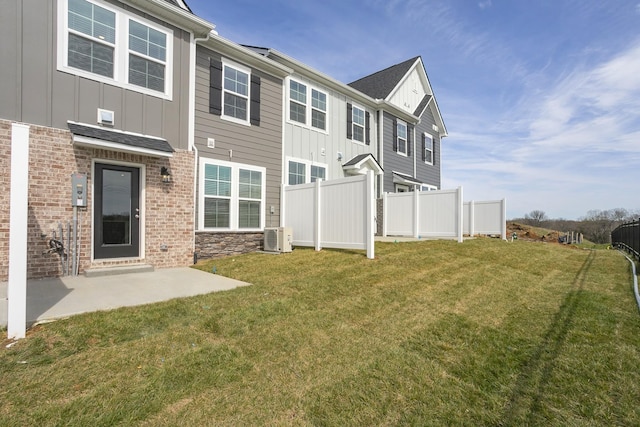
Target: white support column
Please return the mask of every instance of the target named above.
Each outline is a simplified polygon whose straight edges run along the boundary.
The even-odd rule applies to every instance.
[[[321,205],[322,201],[321,192],[321,180],[319,179],[315,181],[315,203],[314,222],[315,232],[314,230],[315,250],[319,252],[322,248],[321,239],[322,236],[321,231],[321,224],[322,220],[321,215]]]
[[[28,206],[29,158],[29,126],[23,124],[13,123],[11,131],[11,166],[10,211],[9,258],[8,284],[7,295],[8,302],[7,313],[7,334],[9,339],[15,339],[24,338],[26,334],[26,294],[27,272]]]
[[[367,171],[366,188],[366,202],[367,200],[366,225],[367,229],[366,234],[367,258],[374,259],[375,255],[375,241],[374,237],[375,233],[375,217],[376,213],[375,206],[374,175],[373,171]]]
[[[458,198],[457,226],[458,242],[460,243],[464,242],[463,237],[463,189],[461,185],[457,190]]]

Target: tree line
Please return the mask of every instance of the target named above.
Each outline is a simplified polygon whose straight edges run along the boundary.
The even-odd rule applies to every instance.
[[[617,208],[608,210],[589,210],[586,215],[577,220],[555,219],[550,219],[543,210],[534,210],[527,214],[522,218],[513,219],[512,221],[532,226],[567,232],[572,231],[582,233],[585,239],[595,243],[610,243],[611,233],[618,225],[640,218],[640,211],[636,210],[629,210],[622,208]]]

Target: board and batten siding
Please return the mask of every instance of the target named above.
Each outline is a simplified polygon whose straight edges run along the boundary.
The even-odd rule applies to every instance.
[[[280,218],[280,194],[282,170],[282,118],[283,80],[263,72],[230,57],[225,58],[251,69],[251,74],[260,77],[260,126],[239,124],[222,118],[209,112],[210,100],[210,61],[221,61],[222,57],[219,53],[202,46],[197,46],[196,55],[195,112],[195,143],[200,157],[257,166],[266,168],[265,227],[279,226]],[[215,148],[208,148],[207,143],[208,138],[215,139]],[[274,207],[274,215],[270,214],[270,206]]]
[[[118,2],[109,2],[110,6],[122,9],[169,29],[173,34],[173,97],[168,100],[60,71],[57,68],[57,3],[50,1],[3,1],[0,17],[0,30],[5,56],[0,64],[0,118],[67,130],[68,120],[91,124],[97,124],[97,108],[115,111],[114,128],[164,138],[176,149],[188,149],[188,121],[189,53],[190,33]]]
[[[291,121],[285,116],[284,158],[289,157],[309,161],[313,164],[322,164],[327,166],[326,180],[336,179],[346,177],[342,165],[360,154],[373,154],[377,159],[376,111],[334,90],[328,89],[322,85],[295,74],[292,79],[321,91],[327,94],[327,130],[323,131]],[[370,144],[368,145],[347,138],[347,103],[351,103],[367,111],[370,117]],[[287,115],[289,105],[284,105],[284,110]],[[338,160],[338,152],[342,153],[342,161]],[[286,175],[282,182],[288,183]],[[288,92],[288,80],[286,89]],[[289,99],[285,97],[287,104]]]

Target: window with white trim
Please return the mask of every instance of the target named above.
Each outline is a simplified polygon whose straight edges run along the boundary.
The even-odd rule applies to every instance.
[[[243,121],[248,122],[249,85],[250,80],[250,76],[249,72],[223,62],[223,116],[229,117]]]
[[[327,166],[323,164],[312,163],[311,161],[296,159],[287,159],[287,167],[288,185],[294,185],[314,182],[320,179],[324,182],[326,179],[326,174]]]
[[[427,184],[421,184],[421,186],[420,190],[423,191],[436,191],[438,188],[435,186]]]
[[[407,124],[399,120],[398,119],[397,126],[397,152],[401,154],[407,155]]]
[[[288,93],[289,99],[288,105],[289,111],[288,117],[289,121],[301,124],[324,131],[327,131],[327,93],[292,79],[289,79],[289,89]]]
[[[262,229],[264,222],[264,216],[263,209],[265,197],[265,185],[266,168],[202,158],[200,164],[200,189],[199,228],[204,230],[209,229],[241,230],[248,229]]]
[[[100,0],[59,0],[58,5],[58,70],[125,88],[169,99],[172,95],[172,75],[171,68],[172,54],[172,31]]]
[[[352,139],[361,142],[365,143],[365,111],[357,106],[353,105],[352,108]]]
[[[425,163],[429,164],[433,164],[433,136],[427,133],[423,133],[423,159]]]

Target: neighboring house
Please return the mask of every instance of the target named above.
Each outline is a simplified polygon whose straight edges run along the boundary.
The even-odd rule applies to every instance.
[[[377,176],[383,173],[376,156],[378,150],[377,117],[377,104],[374,99],[276,50],[256,47],[250,48],[275,62],[294,70],[285,80],[284,115],[283,175],[282,180],[283,185],[292,185],[313,182],[318,179],[329,180],[365,173],[372,169]]]
[[[0,169],[0,280],[7,280],[11,142],[29,145],[28,222],[28,278],[65,275],[64,251],[69,257],[76,242],[69,241],[68,225],[77,214],[77,267],[78,272],[104,267],[127,265],[150,265],[156,267],[187,265],[194,257],[194,217],[193,88],[195,39],[204,37],[214,29],[213,25],[195,16],[182,0],[131,0],[121,1],[85,0],[29,1],[2,1],[0,28],[3,58],[0,68]],[[51,239],[60,241],[52,246]]]
[[[197,45],[195,123],[195,143],[197,154],[196,253],[200,259],[252,251],[262,248],[263,228],[280,226],[282,165],[283,153],[283,83],[291,70],[247,48],[231,42],[213,33],[205,40],[199,41]]]
[[[421,58],[415,57],[360,79],[348,85],[379,101],[380,114],[384,117],[380,122],[380,131],[382,136],[378,158],[384,169],[384,176],[382,188],[384,192],[396,192],[420,190],[424,191],[441,189],[441,175],[440,150],[442,138],[448,135]]]

